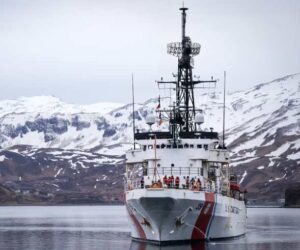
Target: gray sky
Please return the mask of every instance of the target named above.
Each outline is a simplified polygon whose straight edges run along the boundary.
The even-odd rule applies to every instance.
[[[84,104],[107,101],[128,103],[131,97],[131,71],[135,74],[136,96],[137,100],[142,101],[158,94],[155,82],[162,76],[166,79],[171,78],[171,73],[178,71],[176,58],[166,54],[166,43],[180,40],[180,13],[177,9],[182,5],[182,1],[166,0],[68,0],[26,0],[0,0],[0,99],[13,99],[21,96],[46,95],[54,95],[67,102]],[[227,70],[228,80],[228,87],[230,91],[242,89],[289,74],[300,72],[300,0],[188,0],[184,2],[189,9],[187,19],[187,33],[194,42],[198,42],[202,45],[201,52],[195,59],[195,68],[194,73],[204,79],[213,75],[217,78],[222,78],[223,70]]]

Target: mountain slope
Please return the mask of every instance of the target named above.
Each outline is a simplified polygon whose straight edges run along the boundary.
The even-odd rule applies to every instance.
[[[250,89],[226,94],[226,143],[231,152],[232,170],[240,176],[241,185],[248,188],[250,199],[256,199],[269,197],[273,200],[283,197],[284,189],[292,183],[299,182],[300,146],[300,74],[293,74],[270,82],[257,85]],[[114,156],[121,156],[125,150],[131,147],[132,137],[132,106],[108,103],[83,106],[66,104],[54,97],[42,96],[0,102],[0,146],[8,151],[15,146],[24,145],[31,145],[34,149],[53,150],[62,150],[66,156],[71,149],[102,156],[114,161]],[[205,119],[202,129],[206,130],[212,127],[217,131],[222,131],[222,92],[217,89],[204,94],[196,93],[196,104],[204,111]],[[158,102],[156,98],[136,105],[136,127],[141,130],[147,130],[149,126],[145,125],[145,117],[150,113],[154,112]],[[154,124],[153,129],[166,129],[168,125],[165,121],[161,126]],[[168,106],[168,99],[162,99],[162,108]],[[72,168],[72,164],[66,162],[66,167]],[[78,162],[84,163],[81,158],[76,158]],[[28,151],[22,153],[28,156]],[[53,155],[54,160],[58,157]]]

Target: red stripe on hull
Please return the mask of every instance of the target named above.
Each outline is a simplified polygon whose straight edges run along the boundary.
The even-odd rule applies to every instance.
[[[213,193],[205,193],[205,200],[204,204],[202,208],[195,224],[195,226],[192,233],[192,237],[190,237],[194,240],[204,239],[206,238],[206,234],[208,227],[210,221],[213,215],[213,211],[215,202],[215,194]]]
[[[140,238],[144,240],[148,239],[147,238],[145,233],[142,227],[137,219],[133,213],[129,208],[127,205],[127,204],[126,202],[126,206],[129,216],[130,214],[130,217],[132,220],[136,228],[139,235],[139,239]]]

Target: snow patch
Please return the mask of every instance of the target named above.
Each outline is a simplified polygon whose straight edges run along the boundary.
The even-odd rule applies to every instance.
[[[267,156],[273,157],[277,157],[281,155],[286,152],[289,148],[291,144],[289,143],[287,143],[282,145],[274,151],[266,155]]]
[[[54,176],[55,179],[59,174],[60,174],[63,169],[64,168],[60,168]]]
[[[287,158],[293,160],[299,160],[300,158],[300,151],[297,152],[289,155],[288,154]]]
[[[247,171],[245,170],[239,183],[240,185],[242,183],[247,175]]]
[[[7,159],[8,159],[5,155],[1,155],[0,158],[0,162],[2,162]]]
[[[77,163],[83,168],[89,168],[89,166],[85,166],[83,163],[78,161]]]
[[[270,179],[269,178],[269,182],[277,181],[285,178],[286,177],[286,173],[281,177],[277,177]]]

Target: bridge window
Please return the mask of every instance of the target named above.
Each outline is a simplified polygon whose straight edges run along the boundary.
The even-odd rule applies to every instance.
[[[190,148],[194,148],[194,145],[192,144],[190,144]]]
[[[206,144],[204,144],[204,149],[207,150],[208,149],[208,145]]]
[[[156,145],[156,148],[159,149],[160,149],[160,145]]]
[[[143,151],[146,151],[147,147],[145,144],[143,147]]]
[[[171,145],[167,145],[167,148],[170,149],[171,147]]]
[[[161,146],[162,149],[166,147],[165,146],[167,145],[163,144]]]
[[[148,149],[153,149],[153,145],[148,145]]]
[[[173,143],[172,148],[177,148],[177,146],[178,145],[174,144]]]
[[[188,148],[190,146],[188,144],[184,144],[184,148]]]
[[[199,144],[198,143],[197,148],[202,148],[202,146],[203,145]]]
[[[178,144],[178,148],[181,148],[182,150],[183,146],[181,143],[179,146]]]

